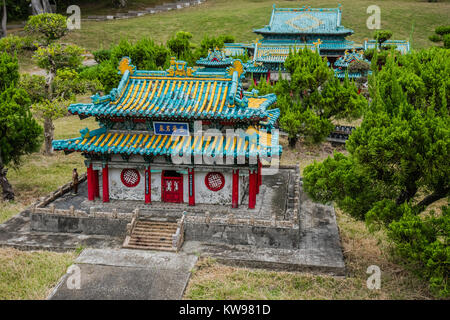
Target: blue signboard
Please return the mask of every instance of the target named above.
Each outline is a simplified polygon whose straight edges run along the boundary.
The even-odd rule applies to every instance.
[[[154,130],[154,134],[159,135],[167,135],[184,136],[188,136],[189,134],[189,127],[188,123],[168,122],[153,122]]]

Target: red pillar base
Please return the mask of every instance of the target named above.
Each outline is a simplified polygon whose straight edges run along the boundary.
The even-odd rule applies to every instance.
[[[90,164],[87,169],[87,175],[88,193],[88,200],[92,201],[95,199],[94,182],[94,176],[92,166],[92,164]]]
[[[232,189],[232,208],[238,208],[239,199],[239,170],[233,170]]]
[[[195,180],[194,169],[192,168],[193,169],[188,169],[188,178],[189,202],[189,206],[195,206]]]
[[[147,204],[151,204],[151,169],[149,165],[145,170],[145,203]]]
[[[94,180],[93,178],[94,188],[94,197],[100,197],[99,188],[99,170],[93,170],[93,174]]]
[[[102,190],[103,202],[109,202],[109,174],[108,165],[104,165],[104,166],[102,169]]]
[[[254,209],[256,204],[256,195],[257,175],[255,170],[249,170],[249,201],[248,208],[250,209]]]

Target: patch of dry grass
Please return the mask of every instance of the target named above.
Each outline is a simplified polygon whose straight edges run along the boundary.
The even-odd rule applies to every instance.
[[[37,299],[45,299],[51,291],[51,288],[56,285],[60,277],[64,274],[75,258],[75,253],[71,252],[65,253],[59,253],[44,251],[24,251],[8,248],[0,248],[0,300]]]
[[[5,221],[22,210],[33,202],[38,198],[45,195],[71,180],[72,168],[78,168],[80,174],[85,171],[84,158],[78,153],[73,153],[69,155],[65,155],[61,152],[57,152],[52,156],[46,156],[41,153],[36,153],[23,157],[23,164],[16,170],[10,168],[8,172],[8,178],[14,189],[17,199],[13,202],[0,202],[0,223]],[[73,138],[79,135],[79,130],[85,127],[93,129],[97,128],[98,126],[93,119],[86,119],[81,122],[77,116],[68,116],[55,121],[55,139]]]
[[[389,249],[385,234],[381,231],[373,234],[368,233],[363,222],[356,221],[347,215],[337,211],[337,217],[345,260],[348,273],[347,278],[288,272],[277,272],[264,270],[232,267],[219,264],[210,259],[203,259],[197,264],[185,294],[185,299],[339,299],[433,299],[425,283],[390,260]],[[378,265],[381,270],[381,290],[367,290],[366,282],[369,275],[366,272],[369,265]]]

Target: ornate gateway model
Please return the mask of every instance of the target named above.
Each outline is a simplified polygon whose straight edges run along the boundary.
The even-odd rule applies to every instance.
[[[319,51],[320,55],[327,57],[330,62],[334,62],[336,58],[344,54],[345,51],[354,48],[354,43],[345,38],[353,34],[353,30],[342,26],[341,22],[342,14],[341,5],[336,8],[313,8],[304,6],[300,8],[276,8],[274,4],[269,24],[262,28],[253,30],[257,34],[262,35],[264,39],[258,40],[251,44],[225,44],[225,50],[227,55],[232,56],[242,55],[246,53],[252,57],[253,67],[248,68],[248,72],[253,73],[254,78],[263,75],[272,80],[278,80],[278,73],[284,71],[284,63],[288,55],[290,50],[297,50],[306,48]]]
[[[196,204],[201,203],[226,204],[236,207],[245,200],[250,208],[254,208],[261,181],[262,161],[270,162],[281,155],[281,148],[278,144],[278,136],[272,129],[279,115],[279,109],[267,110],[277,100],[275,95],[258,96],[256,92],[244,92],[241,83],[245,70],[240,60],[224,59],[212,51],[209,57],[215,68],[206,71],[202,69],[197,72],[187,66],[185,62],[172,59],[170,68],[166,71],[148,71],[136,70],[127,56],[123,58],[119,66],[122,78],[118,86],[105,96],[92,95],[92,104],[72,104],[68,111],[82,118],[94,116],[100,127],[94,130],[83,129],[79,138],[53,141],[54,150],[63,150],[67,153],[79,150],[86,159],[88,182],[88,199],[93,200],[101,194],[104,203],[112,199],[141,200],[149,204],[155,201]],[[227,68],[220,66],[221,62],[227,63]]]

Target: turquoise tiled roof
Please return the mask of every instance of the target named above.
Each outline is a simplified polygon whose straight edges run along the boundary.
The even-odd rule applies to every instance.
[[[356,72],[352,73],[347,70],[348,66],[354,61],[364,61],[370,65],[370,61],[364,58],[362,51],[351,50],[353,51],[346,51],[344,56],[337,59],[333,66],[338,67],[334,70],[336,78],[345,78],[346,72],[348,72],[348,77],[351,79],[355,78],[359,78],[363,76],[363,74]],[[372,71],[368,70],[367,75],[372,74]]]
[[[346,28],[341,25],[341,17],[342,11],[338,8],[312,8],[308,7],[296,8],[276,8],[274,5],[269,25],[259,29],[254,30],[255,33],[266,34],[334,34],[350,35],[354,30]]]
[[[259,44],[255,44],[255,48],[254,61],[258,62],[267,63],[273,62],[276,63],[284,63],[288,56],[290,52],[297,51],[306,48],[313,50],[317,50],[317,47],[313,44],[295,44],[287,45],[289,44],[284,45],[276,44],[278,45],[273,45],[267,42]]]
[[[236,156],[255,157],[281,155],[282,148],[278,143],[278,138],[277,133],[271,134],[264,131],[259,131],[250,127],[246,132],[234,137],[229,137],[225,135],[217,136],[184,136],[156,135],[150,132],[138,132],[113,130],[107,131],[104,127],[90,132],[86,132],[80,137],[72,139],[58,140],[53,140],[53,148],[56,150],[63,150],[67,152],[71,152],[76,151],[80,152],[102,154],[147,155],[181,155],[201,155]]]
[[[233,59],[232,58],[228,58],[225,53],[225,50],[220,50],[216,48],[217,49],[211,50],[209,50],[208,53],[207,57],[202,58],[196,61],[196,64],[202,66],[218,68],[219,67],[225,67],[229,66],[233,63]]]
[[[243,65],[236,59],[237,65],[242,65],[242,70],[233,66],[222,72],[205,72],[197,74],[185,66],[185,62],[173,61],[172,67],[167,71],[146,71],[134,70],[129,64],[124,63],[123,77],[118,87],[114,89],[107,95],[101,97],[97,95],[92,97],[92,103],[86,104],[82,103],[72,104],[69,108],[69,112],[85,117],[89,116],[113,118],[128,117],[150,119],[181,119],[185,120],[206,119],[242,121],[248,120],[259,121],[266,117],[266,111],[276,100],[276,96],[272,94],[261,97],[248,97],[244,95],[241,80],[245,71]]]
[[[382,43],[382,47],[393,46],[394,46],[396,50],[397,50],[403,54],[410,52],[410,45],[409,41],[405,40],[388,40]],[[364,45],[364,50],[376,48],[377,46],[377,41],[375,40],[365,40]]]
[[[348,67],[349,64],[354,61],[362,61],[366,62],[370,65],[370,61],[364,58],[363,53],[364,52],[358,52],[355,50],[351,50],[353,51],[346,51],[344,55],[344,56],[339,57],[334,64],[334,66],[341,67]]]
[[[237,56],[241,56],[245,54],[247,45],[246,44],[234,43],[225,43],[224,45],[224,49],[226,56],[232,57]]]

